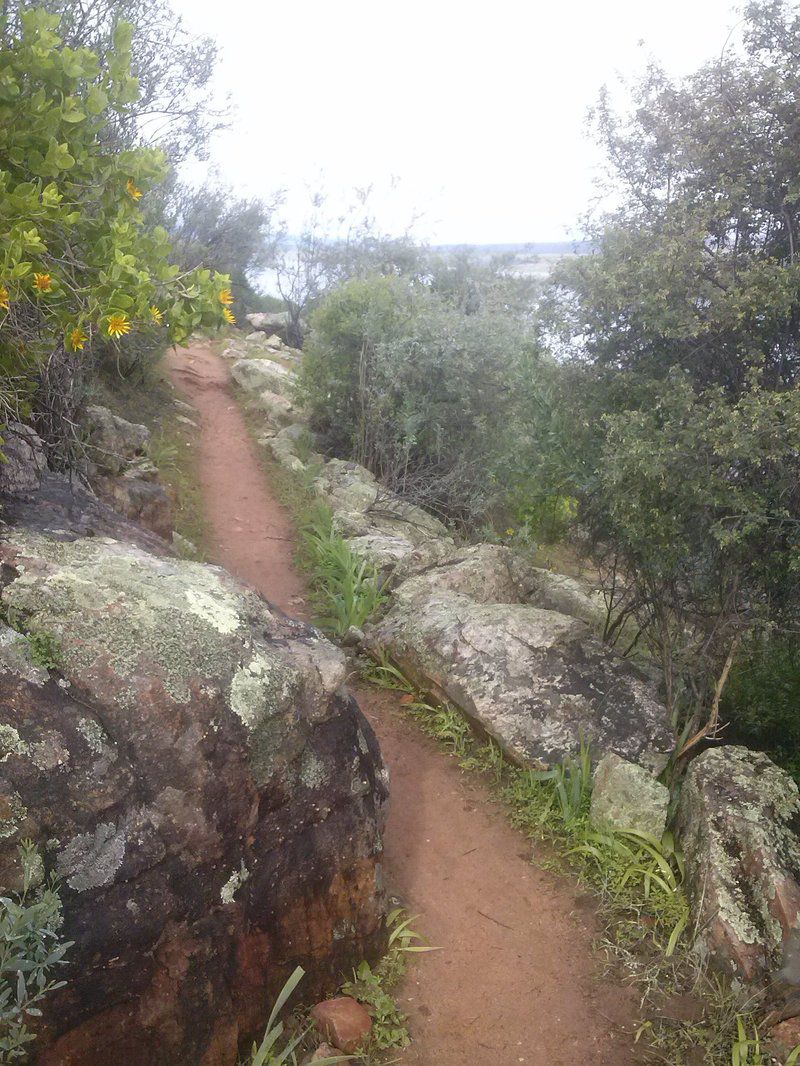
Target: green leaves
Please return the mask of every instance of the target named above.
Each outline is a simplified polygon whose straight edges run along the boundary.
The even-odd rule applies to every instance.
[[[56,34],[59,18],[37,10],[23,12],[21,39],[4,41],[0,48],[0,220],[0,287],[4,293],[0,354],[5,372],[28,367],[29,356],[82,334],[108,336],[110,314],[124,315],[124,332],[156,329],[150,306],[165,310],[170,339],[180,342],[199,324],[222,325],[224,321],[220,292],[231,284],[226,276],[203,272],[181,276],[169,262],[171,250],[164,230],[147,231],[139,204],[150,185],[166,177],[165,156],[158,150],[136,148],[116,153],[105,148],[104,127],[138,97],[138,82],[129,69],[133,28],[124,22],[115,27],[115,51],[102,70],[99,58],[87,49],[64,47]],[[34,284],[32,274],[49,280]],[[2,110],[6,100],[14,106]]]

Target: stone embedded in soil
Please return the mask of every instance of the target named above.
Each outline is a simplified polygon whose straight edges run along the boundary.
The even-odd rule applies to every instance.
[[[621,830],[633,830],[646,833],[660,840],[665,830],[670,797],[670,791],[645,769],[612,753],[603,757],[599,762],[594,773],[590,812],[591,821],[598,826],[609,826]]]
[[[711,963],[730,975],[751,982],[763,981],[778,968],[800,920],[800,841],[795,833],[800,820],[800,795],[795,781],[762,753],[731,745],[707,750],[692,761],[683,782],[676,826],[686,862],[686,885],[699,929],[698,946]]]
[[[13,528],[1,540],[2,604],[30,631],[50,636],[60,667],[53,676],[31,661],[28,641],[9,630],[0,635],[0,881],[7,889],[19,886],[18,842],[31,837],[47,868],[61,877],[65,937],[74,941],[64,987],[46,998],[37,1049],[39,1066],[93,1066],[116,1058],[132,1065],[236,1062],[237,1046],[262,1031],[267,1008],[296,964],[306,968],[305,995],[323,995],[364,958],[375,958],[385,943],[380,862],[386,776],[371,728],[344,689],[345,657],[316,631],[281,614],[219,568],[162,557],[102,536],[69,540]]]
[[[321,1034],[344,1054],[352,1054],[362,1047],[369,1036],[372,1028],[372,1019],[364,1007],[351,997],[338,997],[318,1004],[311,1010],[311,1017]]]
[[[772,1055],[777,1057],[778,1061],[782,1061],[792,1053],[800,1044],[800,1018],[792,1018],[780,1023],[769,1030],[767,1048]]]

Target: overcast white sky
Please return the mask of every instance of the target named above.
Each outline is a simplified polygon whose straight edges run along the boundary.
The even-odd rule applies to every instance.
[[[585,115],[602,84],[633,75],[653,56],[677,75],[720,53],[729,29],[739,20],[734,0],[544,0],[396,0],[172,0],[190,28],[215,36],[223,51],[216,87],[231,94],[237,109],[232,129],[215,140],[212,159],[222,178],[249,195],[266,195],[280,186],[288,189],[289,224],[300,226],[309,190],[324,187],[334,201],[355,187],[373,185],[375,210],[385,229],[400,233],[417,212],[416,237],[440,243],[485,243],[558,240],[572,235],[590,196],[597,153],[585,133]]]

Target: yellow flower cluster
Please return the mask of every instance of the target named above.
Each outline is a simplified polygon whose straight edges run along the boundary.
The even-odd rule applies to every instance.
[[[0,286],[0,309],[3,310],[8,311],[10,307],[10,295],[8,290],[5,286]]]

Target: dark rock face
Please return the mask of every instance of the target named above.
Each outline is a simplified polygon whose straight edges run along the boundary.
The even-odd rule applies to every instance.
[[[71,541],[81,537],[110,537],[128,542],[155,554],[172,554],[170,547],[162,538],[134,523],[81,487],[79,483],[59,474],[45,473],[39,485],[32,491],[10,495],[0,494],[0,532],[17,527],[48,534],[58,540]]]
[[[800,840],[796,834],[800,819],[800,795],[793,779],[763,754],[737,746],[724,746],[704,752],[690,764],[682,787],[677,826],[686,861],[686,882],[699,930],[699,946],[713,964],[730,975],[752,982],[764,981],[796,950],[797,931],[800,920]],[[796,960],[787,960],[796,968]]]
[[[0,879],[9,888],[19,877],[16,845],[24,836],[34,839],[46,869],[61,876],[66,938],[75,941],[64,976],[69,984],[46,1001],[37,1061],[46,1064],[234,1064],[239,1043],[259,1031],[272,998],[297,963],[308,971],[303,991],[309,997],[330,992],[358,960],[374,957],[384,944],[380,836],[387,781],[372,730],[344,689],[344,657],[314,630],[281,615],[218,568],[166,558],[102,537],[63,540],[29,531],[7,530],[1,540],[2,605],[31,632],[49,635],[60,669],[51,674],[32,663],[26,638],[10,630],[0,631]]]

